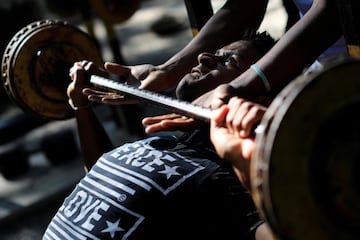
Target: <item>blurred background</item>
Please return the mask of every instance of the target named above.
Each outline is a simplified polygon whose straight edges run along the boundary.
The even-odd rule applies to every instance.
[[[1,86],[0,91],[0,239],[9,240],[41,239],[42,233],[56,210],[64,198],[84,173],[82,166],[81,154],[79,150],[74,119],[47,121],[34,118],[18,107]],[[144,63],[159,64],[166,60],[189,42],[193,35],[186,6],[183,0],[146,0],[138,1],[130,0],[116,1],[122,8],[115,8],[115,13],[102,11],[102,4],[111,4],[111,1],[57,0],[1,0],[0,5],[0,22],[1,26],[0,43],[1,56],[15,34],[30,23],[45,19],[55,19],[65,21],[92,35],[98,43],[103,60],[131,65]],[[117,144],[132,141],[144,136],[142,126],[132,121],[135,113],[139,121],[144,115],[162,113],[159,109],[141,106],[139,113],[133,109],[117,109],[107,106],[97,106],[96,110],[113,140]],[[281,0],[270,0],[266,17],[260,29],[269,31],[274,38],[279,38],[284,32],[287,16]],[[221,0],[211,0],[213,11],[217,11],[225,1]]]

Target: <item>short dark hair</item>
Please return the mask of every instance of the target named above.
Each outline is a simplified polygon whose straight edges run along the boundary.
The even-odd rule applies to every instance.
[[[258,50],[261,55],[263,55],[273,47],[276,42],[276,40],[266,31],[261,32],[253,31],[247,31],[244,33],[243,40],[247,40],[252,42]]]

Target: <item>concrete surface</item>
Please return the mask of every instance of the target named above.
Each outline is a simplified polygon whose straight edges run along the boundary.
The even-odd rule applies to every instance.
[[[82,166],[81,154],[57,166],[51,164],[41,151],[36,151],[30,157],[30,169],[28,173],[14,179],[6,179],[0,175],[0,240],[24,240],[41,239],[42,233],[61,202],[74,185],[84,174]],[[149,63],[157,64],[165,60],[184,46],[192,38],[183,1],[177,0],[169,1],[163,0],[144,1],[140,9],[126,22],[116,25],[115,29],[122,46],[121,50],[125,59],[128,64]],[[281,0],[270,0],[268,11],[264,22],[261,27],[262,30],[267,30],[276,38],[281,36],[285,23],[284,11],[281,6]],[[69,128],[76,134],[75,121],[71,119],[64,121],[51,123],[32,132],[22,138],[30,149],[44,135],[65,128]],[[118,126],[110,119],[109,108],[98,108],[99,116],[103,118],[105,125],[114,141],[119,144],[137,139],[137,137]],[[176,17],[180,23],[184,25],[183,29],[171,35],[161,36],[153,32],[150,27],[153,22],[166,15],[170,15]],[[102,22],[96,20],[95,25],[96,34],[103,44],[103,55],[105,60],[113,61],[111,51],[104,37],[105,33]],[[224,1],[220,0],[214,0],[213,4],[215,12],[221,6]]]

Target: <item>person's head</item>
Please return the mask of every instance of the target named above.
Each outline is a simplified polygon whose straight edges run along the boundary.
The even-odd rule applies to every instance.
[[[242,39],[232,43],[220,49],[214,54],[205,52],[198,55],[198,64],[189,74],[185,75],[176,88],[176,94],[179,99],[190,101],[207,92],[213,89],[220,84],[229,82],[241,74],[260,58],[274,45],[275,41],[267,32],[258,33],[253,31],[244,35]]]

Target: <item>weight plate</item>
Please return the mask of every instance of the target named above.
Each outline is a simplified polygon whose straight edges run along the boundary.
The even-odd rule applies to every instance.
[[[278,95],[270,106],[261,123],[263,131],[257,134],[256,139],[257,148],[253,156],[251,168],[252,190],[255,202],[260,211],[281,239],[301,240],[360,239],[359,229],[360,225],[360,182],[358,176],[360,160],[360,61],[349,58],[330,63],[323,69],[306,76],[299,77],[291,83]]]
[[[24,111],[29,112],[41,118],[50,119],[65,119],[73,116],[73,112],[68,103],[68,98],[66,95],[66,89],[71,80],[69,76],[69,70],[73,63],[85,59],[90,60],[98,64],[102,64],[101,54],[96,43],[88,34],[77,28],[65,22],[49,20],[44,20],[32,23],[23,28],[12,38],[5,50],[2,61],[2,73],[4,86],[7,93]]]

